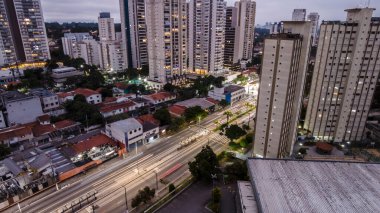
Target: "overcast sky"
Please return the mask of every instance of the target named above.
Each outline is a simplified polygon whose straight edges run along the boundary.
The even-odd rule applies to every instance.
[[[346,15],[344,9],[367,5],[368,0],[256,0],[257,6],[256,24],[263,24],[266,22],[271,22],[291,19],[291,15],[294,8],[307,8],[307,13],[312,12],[317,12],[321,15],[321,20],[344,20]],[[87,22],[96,22],[99,12],[104,11],[111,12],[111,16],[115,18],[115,22],[120,23],[119,0],[41,0],[44,13],[45,21],[49,22],[53,21],[64,22],[78,21]],[[378,8],[373,15],[380,17],[380,0],[371,0],[370,7]],[[233,5],[234,0],[227,0],[227,5]]]

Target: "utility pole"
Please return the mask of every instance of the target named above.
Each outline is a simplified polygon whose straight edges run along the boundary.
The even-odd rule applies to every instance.
[[[126,212],[127,213],[128,213],[128,207],[127,194],[126,188],[127,187],[123,186],[124,190],[125,194],[124,192],[125,198]]]

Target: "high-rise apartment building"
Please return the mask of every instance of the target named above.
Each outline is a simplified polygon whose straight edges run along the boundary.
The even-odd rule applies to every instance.
[[[121,23],[123,43],[123,52],[125,60],[127,59],[128,63],[127,66],[137,68],[148,65],[147,33],[145,11],[145,0],[120,0],[121,16]]]
[[[190,0],[189,17],[189,71],[199,74],[208,74],[206,73],[216,74],[224,71],[224,54],[226,11],[226,2],[222,0]]]
[[[347,18],[345,22],[337,21],[323,21],[320,28],[320,33],[313,77],[304,128],[310,130],[312,135],[321,140],[339,142],[352,142],[361,140],[363,135],[368,114],[373,97],[380,70],[380,18],[372,18],[374,8],[356,8],[346,10],[347,14]]]
[[[252,0],[242,0],[235,2],[236,9],[237,7],[237,12],[238,16],[236,29],[234,57],[234,64],[241,60],[251,60],[253,55],[254,33],[255,24],[256,6],[256,2]]]
[[[227,7],[226,10],[226,16],[225,35],[224,56],[224,63],[226,66],[230,66],[234,64],[234,58],[235,38],[235,32],[237,24],[237,8],[233,6],[231,7]]]
[[[165,83],[172,78],[176,76],[180,76],[187,72],[187,19],[186,0],[174,0],[170,1],[162,0],[146,0],[146,17],[149,59],[149,69],[150,71],[149,76],[150,80]]]
[[[99,14],[98,21],[98,25],[99,37],[100,41],[106,41],[115,40],[115,28],[114,19],[112,18],[111,17],[109,12],[102,12]]]
[[[0,65],[15,63],[17,61],[24,62],[24,61],[28,62],[43,61],[50,58],[50,54],[48,46],[45,25],[40,0],[0,0],[0,30],[1,34],[0,45]]]
[[[315,46],[317,45],[318,39],[319,20],[320,15],[316,12],[311,12],[307,17],[308,21],[311,21],[312,25],[312,45]]]
[[[311,22],[291,22],[284,22],[284,33],[273,34],[266,38],[264,44],[263,59],[257,108],[254,147],[253,155],[257,157],[272,158],[281,158],[289,156],[292,153],[293,145],[297,138],[297,126],[300,113],[303,88],[310,49],[311,37]]]
[[[306,19],[306,9],[294,9],[292,16],[292,21],[305,21]]]

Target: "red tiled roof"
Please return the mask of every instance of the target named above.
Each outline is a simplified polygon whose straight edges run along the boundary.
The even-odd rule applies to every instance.
[[[164,100],[162,99],[173,97],[174,95],[168,92],[157,92],[159,93],[152,94],[147,96],[153,99],[154,100]]]
[[[170,113],[175,115],[178,116],[182,116],[184,113],[186,109],[186,107],[177,105],[173,105],[169,107],[168,108],[168,109]]]
[[[106,97],[104,101],[102,102],[104,103],[108,103],[117,101],[117,98],[115,97]]]
[[[0,141],[2,141],[13,138],[17,137],[21,137],[23,136],[32,134],[32,130],[31,126],[14,126],[16,127],[12,127],[0,130]]]
[[[107,144],[115,146],[118,144],[110,138],[103,134],[98,134],[100,135],[93,136],[86,140],[73,145],[72,147],[74,151],[78,154],[90,149],[94,147],[99,147],[99,146]]]
[[[146,122],[155,123],[153,124],[159,125],[160,123],[157,119],[156,120],[152,114],[147,114],[145,115],[139,116],[138,119],[139,120],[143,123]]]
[[[219,104],[219,101],[216,100],[212,98],[207,97],[209,98],[206,98],[206,100],[214,104]]]
[[[135,105],[136,104],[131,101],[123,101],[125,102],[117,103],[111,103],[104,106],[100,108],[100,112],[104,113],[113,111],[119,109],[124,109],[128,110],[128,108]]]
[[[76,125],[76,122],[75,122],[71,120],[61,120],[63,121],[56,122],[54,125],[55,128],[58,129],[62,129],[72,126]]]
[[[36,119],[39,119],[37,120],[41,122],[50,121],[50,115],[46,114],[41,116],[40,116]]]
[[[74,96],[75,95],[73,91],[69,91],[71,92],[65,92],[57,93],[57,96],[62,99],[63,98],[65,98],[70,96]]]
[[[115,82],[115,87],[119,88],[120,89],[127,89],[129,86],[130,85],[123,82],[117,82],[116,84]]]
[[[77,95],[79,94],[84,96],[87,97],[91,96],[92,95],[99,95],[100,93],[90,89],[84,88],[79,88],[75,90],[74,89],[74,93]]]
[[[48,125],[43,125],[37,124],[39,125],[34,126],[32,130],[33,131],[33,135],[36,137],[38,137],[42,135],[51,133],[55,131],[55,130],[54,126],[50,124]]]

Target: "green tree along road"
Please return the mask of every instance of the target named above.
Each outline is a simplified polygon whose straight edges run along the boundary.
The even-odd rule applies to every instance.
[[[172,122],[171,116],[167,108],[160,108],[162,109],[158,109],[153,115],[154,118],[160,121],[160,125],[162,126],[171,124]]]
[[[194,178],[204,181],[209,182],[213,181],[212,180],[212,174],[215,174],[219,172],[219,163],[217,157],[213,151],[210,146],[206,146],[202,148],[201,152],[196,155],[194,161],[188,163],[189,167],[189,169]]]
[[[139,190],[137,195],[132,199],[132,201],[131,205],[133,208],[138,206],[142,203],[146,204],[147,203],[151,201],[151,200],[155,195],[155,189],[150,189],[149,187],[145,187],[143,190]]]
[[[185,118],[187,122],[196,121],[198,121],[204,118],[209,114],[199,106],[194,106],[196,107],[191,107],[186,109],[184,113]]]
[[[226,132],[225,135],[232,141],[241,137],[245,135],[246,133],[246,131],[241,128],[237,125],[231,125],[231,126],[226,128]]]

